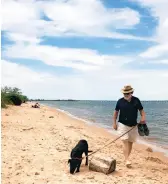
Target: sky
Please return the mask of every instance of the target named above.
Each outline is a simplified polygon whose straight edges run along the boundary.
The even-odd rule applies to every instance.
[[[168,13],[167,9],[168,5],[168,0],[2,0],[1,15],[2,13],[1,40],[1,63],[2,75],[1,86],[8,86],[20,88],[24,94],[31,98],[56,99],[102,100],[116,100],[122,96],[121,90],[124,85],[131,84],[135,91],[134,95],[138,97],[142,100],[168,100]]]

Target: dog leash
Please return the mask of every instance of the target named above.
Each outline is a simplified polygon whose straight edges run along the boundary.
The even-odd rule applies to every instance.
[[[102,147],[91,153],[87,156],[82,157],[82,159],[83,159],[96,153],[101,150],[105,147],[113,143],[122,137],[129,132],[134,129],[137,125],[131,128],[131,129],[127,131],[123,134],[118,137],[110,142],[111,143],[106,144]]]

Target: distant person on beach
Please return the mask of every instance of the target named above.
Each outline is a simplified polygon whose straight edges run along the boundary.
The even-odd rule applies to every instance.
[[[34,104],[36,105],[32,105],[33,108],[40,108],[40,104],[38,103]]]
[[[121,91],[123,93],[124,97],[119,99],[117,102],[114,113],[113,118],[113,128],[119,132],[120,134],[121,135],[128,131],[129,130],[133,127],[136,126],[136,127],[122,137],[121,138],[123,142],[123,149],[125,159],[125,163],[127,167],[131,166],[131,162],[130,162],[129,158],[132,148],[133,143],[135,142],[138,134],[138,130],[137,126],[138,109],[141,115],[140,124],[145,124],[145,113],[143,109],[143,107],[140,101],[137,97],[133,96],[132,95],[134,91],[134,90],[130,85],[126,85]],[[117,122],[118,115],[119,113],[119,119],[117,124]]]

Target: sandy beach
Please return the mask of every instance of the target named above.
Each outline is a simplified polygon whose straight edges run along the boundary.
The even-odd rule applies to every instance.
[[[100,152],[117,160],[117,163],[116,171],[108,175],[101,173],[90,171],[83,161],[81,167],[81,172],[74,175],[69,174],[69,167],[67,164],[71,150],[80,139],[86,139],[89,145],[89,149],[94,150],[102,147],[108,141],[116,137],[112,135],[104,129],[93,125],[89,125],[82,121],[74,118],[58,110],[43,106],[39,109],[31,108],[31,103],[27,103],[19,107],[11,106],[7,109],[2,109],[2,135],[2,184],[57,184],[61,183],[66,184],[76,184],[80,183],[85,184],[135,184],[164,184],[168,183],[168,158],[161,153],[151,152],[146,146],[137,144],[133,147],[133,151],[131,155],[132,163],[132,168],[126,168],[123,161],[124,159],[122,151],[122,142],[119,140],[110,146]]]

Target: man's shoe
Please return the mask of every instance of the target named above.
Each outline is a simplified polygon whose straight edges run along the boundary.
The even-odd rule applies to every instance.
[[[143,127],[145,135],[148,136],[149,134],[149,130],[146,124],[143,124]]]
[[[125,164],[127,168],[131,168],[131,162],[130,161],[126,161],[126,163]]]
[[[138,124],[138,132],[140,136],[144,136],[145,134],[143,124]]]

